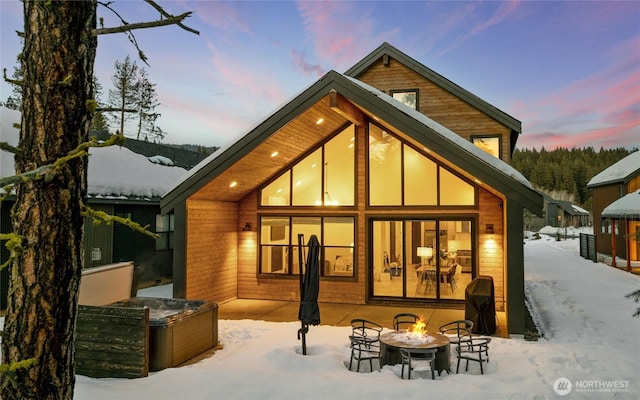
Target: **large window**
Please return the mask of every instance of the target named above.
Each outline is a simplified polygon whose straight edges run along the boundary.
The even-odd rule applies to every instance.
[[[323,277],[354,277],[354,256],[355,221],[354,217],[332,216],[319,217],[313,216],[297,216],[293,217],[271,216],[265,216],[260,219],[260,273],[286,275],[299,274],[299,234],[303,234],[303,254],[302,260],[305,264],[307,251],[306,246],[311,235],[316,235],[321,245],[320,262],[320,272]]]
[[[352,125],[339,133],[323,145],[285,171],[261,190],[260,206],[353,206],[355,202],[355,131]]]
[[[374,124],[370,124],[369,133],[369,205],[377,206],[475,206],[475,187],[458,176],[410,146],[403,143],[388,131]]]

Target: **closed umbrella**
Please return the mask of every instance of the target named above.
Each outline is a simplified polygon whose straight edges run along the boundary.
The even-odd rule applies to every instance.
[[[308,252],[306,266],[304,276],[300,270],[301,288],[301,299],[298,318],[301,322],[302,326],[298,333],[298,339],[302,338],[302,342],[303,354],[306,355],[306,335],[309,325],[320,325],[320,314],[318,305],[319,283],[319,263],[320,245],[316,235],[311,235],[308,244]],[[299,237],[299,243],[304,241]],[[301,251],[298,252],[301,256]]]

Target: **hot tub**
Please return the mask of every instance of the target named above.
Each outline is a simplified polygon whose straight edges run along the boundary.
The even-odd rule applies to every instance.
[[[110,306],[140,308],[145,307],[149,308],[149,371],[156,371],[177,366],[199,354],[216,346],[218,341],[218,307],[216,303],[199,300],[191,300],[143,297],[134,297],[127,300],[112,303]]]

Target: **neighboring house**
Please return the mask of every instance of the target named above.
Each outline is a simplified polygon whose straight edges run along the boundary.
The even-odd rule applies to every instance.
[[[187,171],[183,168],[167,166],[158,163],[172,164],[171,160],[161,155],[148,157],[135,153],[123,146],[115,146],[107,148],[91,148],[88,166],[88,207],[117,216],[127,217],[159,234],[160,238],[155,240],[120,224],[95,224],[90,220],[86,220],[84,235],[84,267],[88,268],[123,261],[134,261],[139,271],[138,280],[142,286],[171,280],[172,276],[173,221],[171,216],[160,214],[160,197]],[[2,140],[17,146],[18,138],[18,130],[12,127],[12,122],[19,122],[19,113],[2,107]],[[0,204],[0,227],[2,233],[11,232],[10,210],[15,200],[14,196],[10,196]],[[0,157],[2,164],[1,176],[8,176],[14,173],[13,155],[1,150]],[[6,308],[6,292],[8,287],[9,269],[4,269],[0,275],[0,308]],[[8,257],[8,253],[3,244],[0,251],[0,260],[5,261]],[[205,155],[196,155],[203,159]]]
[[[558,200],[551,200],[547,205],[547,225],[557,227],[578,227],[589,226],[589,219],[590,215],[588,211],[568,201]]]
[[[319,301],[358,304],[415,304],[464,308],[465,286],[474,278],[482,274],[493,277],[497,310],[506,312],[508,333],[524,333],[523,210],[541,215],[543,200],[524,177],[500,158],[508,160],[520,130],[520,122],[453,84],[386,43],[350,70],[351,77],[332,70],[244,135],[201,162],[161,199],[162,212],[175,217],[173,297],[222,301],[236,298],[298,301],[300,262],[306,262],[298,247],[315,234],[322,245]],[[360,80],[375,77],[390,84],[381,88],[393,95],[403,92],[401,102]],[[472,141],[489,147],[480,149]]]
[[[592,178],[587,185],[591,190],[593,201],[594,234],[596,235],[596,252],[611,256],[614,255],[626,259],[629,266],[631,261],[640,261],[640,251],[638,243],[634,235],[640,228],[640,222],[634,213],[627,214],[619,212],[620,202],[626,205],[625,201],[638,201],[637,196],[632,196],[640,187],[640,150],[637,150],[612,165]],[[615,256],[612,261],[615,267]]]

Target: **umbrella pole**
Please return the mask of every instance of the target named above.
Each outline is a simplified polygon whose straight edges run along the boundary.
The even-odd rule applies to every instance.
[[[300,288],[300,294],[301,302],[304,298],[304,292],[303,269],[303,260],[304,238],[304,234],[298,234],[298,249],[299,261],[298,265],[300,266],[299,276]],[[306,355],[306,334],[308,331],[308,325],[305,324],[303,320],[301,320],[301,329],[298,330],[298,340],[302,339],[302,349],[303,355]]]

